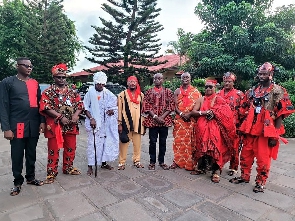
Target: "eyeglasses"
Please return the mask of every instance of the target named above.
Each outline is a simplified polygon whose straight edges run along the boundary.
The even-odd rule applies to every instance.
[[[211,85],[205,85],[205,89],[209,88],[211,89],[215,86]]]
[[[56,76],[53,78],[60,79],[66,79],[66,77],[64,76]]]
[[[26,67],[28,69],[29,68],[33,69],[34,66],[33,65],[21,64],[16,64],[19,65]]]

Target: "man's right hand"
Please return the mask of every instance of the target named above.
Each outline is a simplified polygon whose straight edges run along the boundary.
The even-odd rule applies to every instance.
[[[122,124],[118,125],[118,132],[121,133],[122,133],[123,127],[122,129]]]
[[[10,130],[6,131],[4,131],[4,138],[8,140],[12,140],[14,137],[14,133]]]
[[[96,127],[96,122],[94,118],[91,118],[90,123],[91,128],[95,129]]]

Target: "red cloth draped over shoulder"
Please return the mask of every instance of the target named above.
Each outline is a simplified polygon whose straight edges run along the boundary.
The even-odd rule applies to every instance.
[[[38,103],[37,101],[38,95],[37,97],[38,87],[38,83],[37,81],[33,79],[30,79],[26,81],[26,84],[28,92],[29,97],[30,107],[38,107]]]
[[[234,147],[234,141],[235,133],[236,129],[233,121],[234,115],[229,106],[223,98],[215,94],[204,97],[204,101],[202,105],[200,110],[203,111],[212,110],[214,114],[214,118],[211,120],[206,119],[206,116],[202,115],[197,121],[195,130],[196,138],[196,147],[195,158],[198,159],[203,156],[206,155],[212,156],[221,169],[225,163],[229,161]]]

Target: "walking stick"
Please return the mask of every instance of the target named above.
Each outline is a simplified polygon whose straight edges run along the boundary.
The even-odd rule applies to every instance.
[[[95,132],[95,128],[93,128],[93,132],[94,142],[94,147],[95,161],[95,173],[94,174],[96,178],[97,176],[97,162],[96,147]]]

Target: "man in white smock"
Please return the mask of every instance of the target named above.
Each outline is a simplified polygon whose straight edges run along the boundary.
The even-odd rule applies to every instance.
[[[87,175],[93,175],[93,170],[92,166],[97,165],[101,165],[101,168],[111,170],[114,168],[107,163],[107,161],[110,162],[117,160],[119,149],[119,141],[118,126],[117,122],[118,116],[117,97],[110,91],[104,87],[107,81],[107,75],[103,72],[95,73],[93,78],[94,86],[90,87],[84,98],[85,114],[86,114],[85,125],[88,137],[87,157],[88,159],[88,168]],[[96,163],[95,160],[95,152],[96,154]]]

